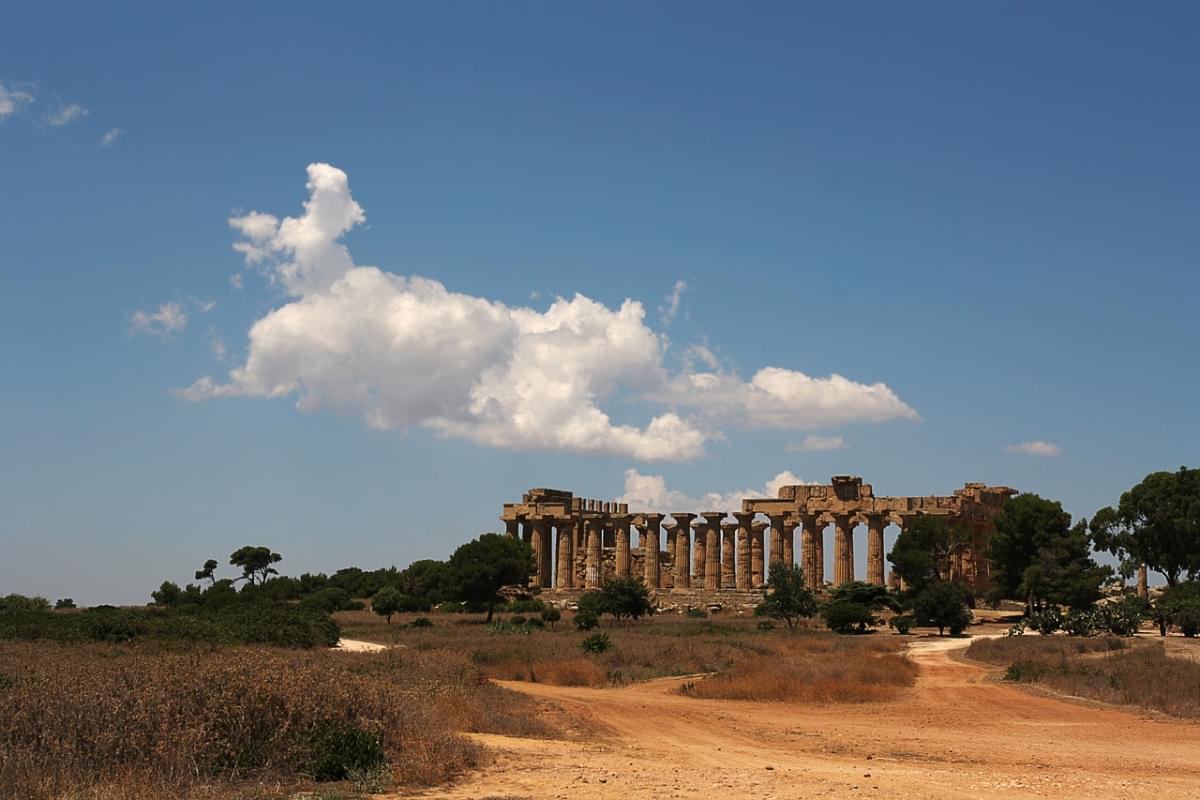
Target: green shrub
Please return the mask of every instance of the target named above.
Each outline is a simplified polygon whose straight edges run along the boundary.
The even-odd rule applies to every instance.
[[[774,623],[769,620],[760,620],[757,624],[757,629],[761,631],[767,631],[774,630],[775,626]]]
[[[464,604],[459,602],[448,602],[439,603],[435,610],[439,613],[452,613],[459,614],[464,613],[465,609]]]
[[[1044,636],[1052,634],[1061,628],[1063,623],[1063,617],[1057,607],[1049,606],[1041,610],[1033,613],[1028,618],[1028,626]]]
[[[310,608],[318,609],[327,613],[339,611],[350,610],[354,602],[349,592],[344,589],[336,587],[327,587],[301,598],[301,605]]]
[[[1062,619],[1062,628],[1069,636],[1093,636],[1101,626],[1101,619],[1095,611],[1089,610],[1073,610]]]
[[[542,601],[535,599],[527,598],[512,601],[507,604],[505,610],[511,613],[539,613],[545,610],[546,606]]]
[[[311,738],[312,755],[309,769],[315,781],[335,781],[347,779],[351,772],[364,772],[378,767],[384,762],[384,750],[381,742],[377,736],[351,724],[343,722],[330,722],[318,726],[313,732]]]
[[[836,601],[826,605],[822,612],[828,628],[839,634],[854,634],[865,633],[869,627],[878,622],[869,608],[863,605],[847,601]]]
[[[541,620],[550,625],[552,629],[555,628],[556,624],[560,621],[562,617],[561,613],[557,608],[549,607],[541,612]]]
[[[907,635],[910,633],[915,621],[914,617],[910,615],[900,615],[892,617],[889,621],[889,626],[894,628],[899,635]]]
[[[1143,620],[1149,615],[1150,610],[1148,602],[1134,595],[1126,595],[1116,602],[1105,605],[1100,610],[1102,626],[1108,633],[1117,636],[1131,636],[1139,630]]]
[[[418,617],[411,622],[409,626],[416,628],[428,628],[433,627],[434,623],[427,617]]]
[[[597,632],[586,637],[581,641],[580,648],[586,653],[596,655],[602,654],[612,649],[613,645],[607,633],[603,633]]]
[[[525,627],[530,629],[541,630],[545,628],[545,624],[540,617],[531,617],[526,620]]]
[[[599,624],[599,616],[590,611],[579,611],[574,614],[573,623],[577,630],[584,631],[595,629]]]
[[[697,619],[706,619],[710,616],[705,609],[692,607],[694,608],[688,608],[686,612],[686,617]]]
[[[1027,660],[1013,663],[1007,669],[1004,678],[1005,680],[1017,682],[1035,682],[1045,674],[1047,667],[1039,661]]]
[[[520,615],[514,615],[509,619],[509,623],[514,626],[524,626],[527,622],[527,617]]]

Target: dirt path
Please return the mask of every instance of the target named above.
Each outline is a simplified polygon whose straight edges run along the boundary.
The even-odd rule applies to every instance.
[[[922,666],[917,685],[895,703],[820,707],[695,699],[670,693],[682,679],[659,680],[618,689],[573,688],[510,682],[507,687],[555,703],[565,711],[608,729],[597,744],[478,736],[495,754],[495,762],[455,787],[423,796],[459,800],[470,798],[763,798],[827,797],[990,798],[1050,797],[1096,800],[1137,797],[1200,798],[1200,725],[1167,721],[1035,695],[991,679],[985,668],[958,660],[952,651],[966,646],[966,640],[922,640],[913,643],[910,654]]]

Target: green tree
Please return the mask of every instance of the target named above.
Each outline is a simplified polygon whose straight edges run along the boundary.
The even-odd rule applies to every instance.
[[[648,590],[641,578],[623,577],[625,578],[612,578],[604,582],[600,590],[605,611],[617,621],[624,619],[636,620],[653,614],[654,609],[650,599]]]
[[[398,588],[392,587],[386,587],[376,592],[371,601],[372,610],[378,615],[384,616],[389,626],[393,615],[400,612],[404,604],[405,598]]]
[[[194,579],[199,580],[209,580],[210,586],[216,583],[215,571],[218,566],[218,561],[214,559],[207,559],[201,569],[196,571],[194,575]]]
[[[231,554],[230,559],[231,565],[241,568],[243,572],[242,579],[253,585],[260,584],[266,581],[269,576],[279,574],[272,565],[281,561],[282,556],[266,547],[258,546],[243,546]]]
[[[172,606],[178,604],[184,594],[176,583],[169,581],[164,581],[157,590],[151,593],[152,599],[155,604],[165,606]]]
[[[892,570],[904,581],[908,591],[914,596],[920,593],[927,585],[949,577],[951,560],[969,545],[970,538],[968,533],[960,527],[950,524],[944,517],[922,514],[908,520],[899,535],[888,558],[892,565]]]
[[[1108,567],[1101,567],[1092,559],[1086,520],[1072,527],[1070,514],[1064,511],[1059,502],[1045,499],[1033,494],[1023,494],[1008,499],[1002,512],[995,517],[996,533],[992,536],[988,556],[991,563],[992,599],[1023,598],[1029,612],[1049,604],[1068,604],[1074,608],[1086,608],[1100,597],[1100,585],[1112,573]]]
[[[879,620],[873,615],[870,608],[861,604],[843,600],[827,603],[822,610],[822,614],[829,629],[841,634],[858,634],[865,633],[870,626],[877,624]]]
[[[817,613],[818,605],[813,592],[805,586],[803,571],[797,566],[778,561],[771,564],[768,576],[766,595],[756,610],[757,614],[785,621],[789,629],[793,631],[800,618],[811,618]]]
[[[498,592],[505,586],[525,586],[536,567],[531,547],[518,539],[493,533],[487,533],[459,547],[449,559],[450,578],[455,600],[487,606],[487,622],[491,622],[496,604],[503,601]]]
[[[955,582],[938,580],[927,584],[914,598],[913,609],[918,625],[938,627],[940,637],[944,634],[948,626],[954,636],[961,633],[970,622],[971,614],[968,605],[970,591],[964,586]]]
[[[886,587],[859,581],[855,581],[842,584],[831,591],[830,602],[848,602],[863,606],[872,612],[886,609],[899,610],[900,604],[897,598]]]
[[[1168,587],[1158,601],[1161,619],[1160,632],[1165,633],[1166,625],[1176,625],[1186,637],[1193,637],[1200,633],[1200,581],[1179,582],[1174,586]]]
[[[541,613],[541,618],[544,622],[549,624],[552,630],[555,630],[557,624],[561,619],[561,612],[556,608],[550,607],[545,609]]]
[[[56,601],[53,608],[60,610],[65,609],[74,609],[78,607],[73,599],[68,597],[69,598],[61,598]]]
[[[1175,586],[1185,573],[1193,580],[1200,576],[1200,470],[1182,467],[1175,473],[1163,471],[1149,474],[1137,485],[1122,494],[1116,508],[1108,507],[1097,512],[1090,525],[1097,547],[1115,555],[1119,558],[1145,564],[1165,577],[1169,586]]]
[[[416,561],[398,573],[396,583],[402,592],[413,597],[423,598],[434,604],[440,603],[450,592],[451,577],[449,565],[443,561],[427,559]]]

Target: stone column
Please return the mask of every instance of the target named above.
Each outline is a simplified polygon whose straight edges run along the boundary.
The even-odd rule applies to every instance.
[[[1137,593],[1138,597],[1144,600],[1148,600],[1148,569],[1147,565],[1143,564],[1139,566],[1137,574]]]
[[[559,522],[557,533],[557,565],[556,586],[561,589],[568,588],[572,585],[572,561],[571,556],[572,524],[568,522]]]
[[[783,521],[782,536],[784,563],[790,566],[795,565],[794,539],[794,533],[797,523],[786,516]]]
[[[875,585],[884,586],[884,529],[886,521],[882,516],[872,515],[868,519],[867,568],[867,582]]]
[[[630,518],[621,516],[614,519],[615,533],[615,575],[619,578],[626,578],[630,576]]]
[[[506,533],[507,536],[514,539],[519,538],[519,522],[515,519],[507,520],[509,519],[501,519],[505,523]]]
[[[853,571],[853,553],[852,534],[853,528],[848,515],[836,515],[835,520],[835,562],[834,585],[839,586],[854,580]]]
[[[703,520],[693,520],[690,525],[693,541],[692,576],[697,588],[703,588],[705,585],[707,561],[707,536]]]
[[[584,585],[586,570],[584,563],[586,559],[586,535],[584,522],[582,516],[573,517],[571,536],[571,549],[570,556],[571,562],[570,587],[574,588]]]
[[[686,513],[672,513],[672,517],[676,523],[675,541],[676,545],[674,584],[675,589],[690,589],[691,531],[690,524],[695,515]]]
[[[825,564],[824,544],[825,540],[825,527],[818,516],[813,532],[814,559],[815,575],[814,583],[816,589],[823,590],[825,585],[825,576],[824,572]]]
[[[816,528],[817,524],[817,518],[815,514],[800,514],[801,526],[801,559],[800,564],[804,574],[805,586],[811,589],[819,588],[817,584],[816,551],[816,538],[819,534]]]
[[[647,587],[652,590],[660,588],[659,567],[660,529],[663,515],[653,514],[646,514],[640,529],[640,542],[643,552],[644,574],[644,581]]]
[[[738,590],[746,591],[753,586],[754,560],[753,554],[755,537],[753,529],[754,513],[736,512],[733,515],[737,521],[736,525],[737,545],[736,578],[735,583]],[[762,554],[760,545],[758,552],[757,574],[761,580],[762,566]]]
[[[779,515],[768,516],[770,527],[770,563],[785,562],[783,543],[783,517]]]
[[[706,512],[701,515],[705,521],[703,529],[705,541],[704,554],[704,586],[707,591],[714,591],[722,587],[721,519],[725,516],[724,512]]]
[[[721,548],[721,587],[727,589],[735,588],[737,584],[736,576],[737,562],[740,558],[740,547],[737,541],[737,533],[738,527],[737,523],[721,522],[722,541]]]
[[[532,550],[535,568],[528,585],[536,588],[542,586],[542,522],[538,520],[527,524],[528,534],[528,543]]]
[[[766,522],[755,520],[750,525],[752,538],[751,567],[752,571],[751,584],[753,588],[761,588],[766,582],[764,575],[764,558],[765,554],[764,539],[768,526]]]
[[[704,586],[706,591],[714,591],[720,588],[721,569],[720,564],[720,531],[718,523],[710,523],[705,526],[705,579]]]
[[[599,520],[588,519],[584,522],[586,537],[586,557],[585,588],[591,589],[599,587],[601,583],[601,529]]]

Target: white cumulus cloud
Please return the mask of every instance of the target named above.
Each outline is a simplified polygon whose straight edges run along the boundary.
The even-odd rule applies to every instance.
[[[847,444],[842,436],[827,436],[811,435],[804,438],[802,442],[796,445],[792,445],[785,449],[791,451],[821,451],[845,449]]]
[[[798,371],[776,367],[766,367],[756,372],[749,382],[742,381],[735,373],[719,369],[697,372],[690,369],[675,377],[655,396],[680,406],[696,408],[717,420],[725,420],[753,429],[796,429],[832,427],[852,422],[881,422],[893,419],[917,420],[919,416],[884,383],[862,384],[836,374],[823,378],[810,376]]]
[[[1040,440],[1033,441],[1016,444],[1010,444],[1004,448],[1006,452],[1026,454],[1029,455],[1053,457],[1061,455],[1063,451],[1061,447],[1052,443]]]
[[[679,279],[675,283],[671,292],[664,300],[664,304],[659,307],[659,313],[661,322],[665,325],[671,325],[678,312],[683,294],[687,287],[685,280]]]
[[[729,511],[740,511],[742,499],[748,498],[777,497],[779,489],[783,486],[809,484],[789,471],[785,470],[766,482],[761,488],[726,491],[708,491],[693,496],[681,491],[668,488],[664,476],[642,474],[631,468],[624,471],[624,492],[617,502],[629,503],[631,511],[646,511],[664,513],[678,512]]]
[[[281,218],[257,210],[228,220],[241,237],[233,247],[291,296],[290,301],[266,314],[251,326],[247,359],[223,380],[204,377],[179,393],[192,401],[222,396],[297,397],[298,409],[359,415],[372,427],[405,429],[414,425],[499,448],[619,455],[644,460],[688,460],[703,455],[705,443],[722,435],[712,426],[718,418],[732,416],[758,426],[784,426],[916,416],[883,384],[864,386],[837,376],[820,380],[779,369],[784,384],[798,376],[814,386],[777,385],[771,370],[761,371],[749,385],[716,368],[716,357],[686,359],[703,362],[713,372],[669,374],[663,363],[668,340],[646,325],[644,305],[630,298],[614,309],[582,295],[556,299],[543,311],[452,291],[434,279],[392,274],[372,266],[356,266],[340,237],[366,219],[363,210],[352,198],[346,173],[323,163],[308,166],[308,199],[300,216]],[[650,401],[663,407],[641,424],[614,421],[607,409],[626,400]],[[706,381],[715,384],[716,393],[690,391],[689,387]],[[675,409],[692,407],[691,416]]]
[[[123,132],[121,128],[112,128],[103,134],[99,141],[100,147],[109,147],[115,144]]]
[[[161,305],[156,311],[150,312],[142,310],[135,311],[130,318],[131,327],[136,331],[161,336],[166,336],[184,329],[188,320],[188,316],[181,305],[175,302],[168,302]]]
[[[23,107],[33,102],[34,96],[32,90],[21,85],[6,84],[0,83],[0,121],[16,113]]]
[[[78,103],[60,104],[53,109],[46,112],[43,117],[43,122],[47,125],[54,127],[61,127],[88,115],[89,111]]]

